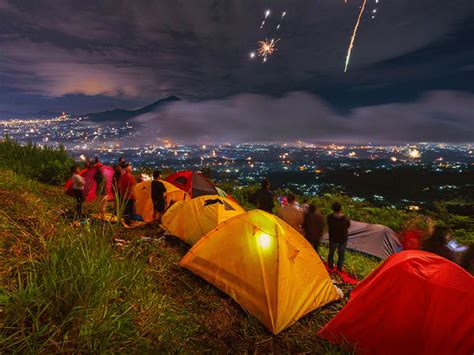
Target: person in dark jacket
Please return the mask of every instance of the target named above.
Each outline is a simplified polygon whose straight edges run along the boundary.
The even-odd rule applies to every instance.
[[[269,213],[273,213],[273,209],[275,206],[274,200],[275,198],[273,193],[270,189],[271,186],[269,181],[265,178],[262,182],[261,187],[252,197],[252,201],[256,204],[258,209],[260,209]]]
[[[324,219],[320,212],[314,204],[308,204],[304,214],[302,227],[303,227],[305,237],[310,243],[319,255],[319,247],[321,239],[323,234],[324,224]]]
[[[85,182],[84,178],[80,175],[79,170],[77,166],[73,166],[72,168],[71,166],[72,180],[72,186],[73,194],[76,200],[76,215],[79,220],[83,219],[82,218],[82,205],[84,201],[84,195],[83,191],[84,191]]]
[[[334,260],[334,255],[337,248],[338,253],[337,270],[342,271],[344,260],[344,256],[347,244],[348,236],[348,230],[350,226],[350,222],[349,218],[345,217],[342,212],[342,207],[340,203],[336,202],[332,205],[333,213],[328,216],[327,219],[329,238],[329,247],[328,264],[330,269],[333,270]]]
[[[114,164],[114,171],[112,183],[113,191],[114,193],[118,193],[118,183],[119,179],[122,174],[122,168],[120,164],[116,164],[115,166]]]
[[[474,275],[474,243],[471,243],[464,255],[461,262],[461,267],[462,267],[468,272]]]
[[[151,183],[151,195],[153,203],[154,214],[154,218],[161,222],[161,218],[166,208],[166,202],[165,197],[166,189],[163,183],[160,181],[162,177],[161,172],[157,170],[153,172],[153,180]]]
[[[448,243],[450,238],[450,230],[446,227],[436,226],[430,238],[424,241],[422,245],[422,250],[430,252],[436,254],[449,260],[455,262],[455,253],[448,247]]]

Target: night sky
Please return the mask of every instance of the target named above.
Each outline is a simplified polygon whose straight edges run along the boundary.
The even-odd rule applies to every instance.
[[[137,108],[173,94],[183,99],[159,112],[138,119],[158,125],[165,134],[183,141],[255,141],[303,139],[313,141],[394,142],[425,141],[474,142],[474,0],[378,0],[368,0],[355,43],[348,71],[344,74],[346,52],[362,0],[286,0],[226,0],[216,1],[194,0],[162,0],[42,1],[0,0],[0,111],[33,112],[44,110],[84,113],[116,108]],[[251,60],[249,55],[264,38],[280,38],[277,52],[263,64],[260,58]],[[283,11],[287,11],[278,33],[274,30]],[[263,29],[260,24],[267,9],[272,11]],[[375,19],[371,19],[373,9],[377,9]]]

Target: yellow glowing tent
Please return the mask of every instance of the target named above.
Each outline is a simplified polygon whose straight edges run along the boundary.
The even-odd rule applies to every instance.
[[[230,296],[245,309],[256,317],[275,335],[291,325],[304,315],[332,301],[340,298],[321,260],[309,243],[295,230],[277,217],[260,210],[254,210],[235,217],[221,224],[202,238],[181,260],[180,265],[200,276]]]
[[[142,217],[144,221],[148,223],[153,221],[153,203],[151,197],[151,181],[146,181],[137,184],[134,189],[135,200],[135,214],[136,214]],[[165,194],[167,208],[173,202],[181,201],[189,199],[189,195],[182,190],[176,187],[170,183],[160,180],[164,185],[166,189],[166,196]]]
[[[245,212],[246,211],[235,202],[226,198],[215,195],[204,195],[185,201],[175,203],[164,215],[162,219],[162,225],[167,232],[178,237],[188,244],[193,245],[207,233],[223,222]]]

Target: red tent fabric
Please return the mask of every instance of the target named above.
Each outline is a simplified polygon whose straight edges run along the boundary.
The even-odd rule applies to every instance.
[[[113,188],[112,188],[114,171],[112,167],[98,163],[91,168],[87,168],[82,170],[79,174],[85,179],[84,194],[85,198],[85,202],[90,202],[96,200],[97,184],[95,177],[98,169],[101,169],[101,172],[105,179],[105,190],[107,194],[107,200],[111,201],[115,199]],[[73,196],[72,189],[72,179],[69,179],[66,183],[64,187],[67,195]]]
[[[189,194],[192,198],[204,195],[219,195],[213,183],[208,180],[203,174],[195,172],[189,171],[181,171],[168,176],[165,180],[170,183]]]
[[[418,230],[408,230],[402,233],[402,239],[403,249],[406,250],[417,250],[421,249],[421,247],[423,239],[423,235],[422,231]]]
[[[349,302],[317,335],[331,342],[356,349],[357,354],[474,354],[474,278],[457,265],[432,253],[411,250],[401,252],[390,257],[378,268],[358,285],[353,291]]]

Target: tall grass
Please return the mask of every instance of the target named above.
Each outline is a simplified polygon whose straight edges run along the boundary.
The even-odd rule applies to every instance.
[[[12,170],[23,175],[39,181],[56,185],[63,184],[70,174],[70,168],[74,161],[69,156],[63,146],[56,148],[46,146],[41,147],[31,143],[22,145],[6,136],[0,143],[0,167]]]
[[[157,292],[151,279],[144,271],[146,264],[138,258],[117,258],[112,249],[108,238],[98,234],[96,229],[92,228],[78,233],[58,236],[58,240],[50,245],[49,254],[43,261],[31,263],[27,269],[17,275],[17,284],[2,300],[5,312],[0,348],[10,352],[75,352],[100,353],[110,351],[119,352],[142,351],[146,349],[162,349],[172,344],[179,349],[179,338],[166,329],[170,327],[180,328],[176,321],[176,314],[180,313],[167,297],[162,296]],[[157,342],[150,341],[150,334]]]

